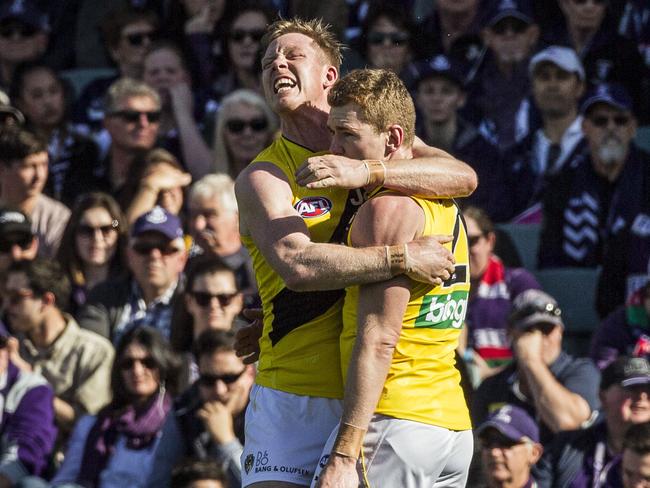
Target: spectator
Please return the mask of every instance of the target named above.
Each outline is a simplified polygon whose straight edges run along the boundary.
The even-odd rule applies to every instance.
[[[8,97],[0,97],[1,98],[6,98],[6,100],[3,99],[0,103],[0,129],[7,126],[19,126],[25,123],[24,115],[18,110],[12,106],[8,105],[9,101]],[[0,92],[1,96],[5,93]]]
[[[542,119],[542,127],[532,132],[505,154],[504,158],[512,202],[503,206],[509,211],[508,217],[512,217],[538,203],[543,193],[545,180],[558,174],[580,153],[584,150],[585,142],[582,130],[583,118],[579,115],[578,104],[584,93],[585,81],[584,69],[577,55],[572,49],[559,46],[551,46],[536,54],[531,60],[529,66],[529,74],[532,84],[533,99]],[[538,209],[535,220],[541,220]]]
[[[560,434],[546,452],[535,473],[541,488],[561,487],[586,488],[595,486],[608,487],[620,486],[621,473],[619,464],[623,446],[623,440],[626,432],[638,428],[639,424],[650,421],[650,366],[646,359],[621,357],[610,365],[603,371],[600,388],[600,397],[603,408],[604,419],[588,429]]]
[[[10,85],[16,66],[23,62],[36,61],[44,55],[48,45],[50,25],[47,16],[40,8],[35,0],[6,0],[0,6],[0,89],[6,90]]]
[[[113,358],[113,348],[108,341],[86,330],[81,330],[74,319],[63,311],[67,308],[70,292],[70,284],[58,264],[47,260],[37,259],[33,261],[23,261],[12,264],[7,273],[5,288],[11,299],[7,301],[5,308],[11,329],[18,340],[19,348],[12,351],[11,359],[16,366],[28,372],[35,371],[48,380],[55,393],[54,408],[56,423],[64,437],[72,428],[76,419],[83,414],[96,412],[109,401],[108,381],[109,377],[109,365]]]
[[[497,147],[490,141],[469,121],[462,116],[460,111],[465,104],[466,96],[461,69],[455,61],[441,54],[428,61],[411,65],[409,74],[415,77],[415,101],[419,116],[416,122],[416,133],[427,144],[447,151],[459,159],[469,164],[476,171],[480,184],[475,192],[463,201],[481,208],[491,216],[498,214],[499,202],[504,196],[500,188],[500,156]]]
[[[72,210],[71,216],[63,234],[57,258],[67,275],[72,287],[70,309],[74,316],[84,304],[88,294],[96,285],[124,273],[125,260],[124,253],[126,245],[128,228],[124,217],[116,201],[106,193],[94,192],[80,196]]]
[[[171,488],[229,488],[225,474],[215,462],[207,461],[198,461],[190,460],[177,465],[174,469],[171,476]]]
[[[122,208],[128,208],[138,183],[133,181],[133,175],[141,171],[142,159],[148,150],[153,148],[159,133],[161,114],[161,102],[158,93],[147,84],[130,78],[123,78],[112,84],[107,91],[105,105],[106,113],[103,124],[112,139],[107,157],[99,169],[97,175],[100,179],[99,189],[114,196]]]
[[[170,334],[172,307],[181,292],[180,278],[187,259],[180,219],[159,207],[155,208],[138,218],[131,228],[127,253],[128,267],[132,275],[119,278],[102,283],[92,290],[84,307],[79,313],[79,322],[82,327],[94,331],[116,343],[122,335],[130,329],[146,325],[152,326],[168,339]]]
[[[634,41],[647,67],[650,68],[650,6],[643,0],[628,0],[625,4],[620,20],[618,31],[622,36]]]
[[[45,193],[69,206],[73,204],[76,197],[90,186],[93,186],[94,172],[99,161],[99,149],[93,141],[77,133],[68,121],[65,113],[67,104],[63,82],[52,69],[41,63],[20,64],[15,71],[10,90],[10,96],[26,118],[27,127],[48,143],[49,163],[48,179],[45,188]]]
[[[46,380],[38,374],[23,371],[11,362],[8,346],[8,334],[3,327],[0,331],[0,377],[3,383],[0,392],[1,406],[0,433],[0,485],[10,487],[29,475],[41,475],[47,466],[50,453],[54,446],[57,433],[54,420],[53,399],[54,395]],[[9,298],[5,293],[5,300],[22,299],[12,294]]]
[[[633,294],[631,298],[625,306],[621,306],[605,318],[593,335],[590,356],[598,367],[602,370],[619,356],[638,356],[650,358],[650,280],[643,287]]]
[[[241,486],[241,468],[240,457],[243,451],[243,417],[255,375],[254,366],[246,366],[234,351],[234,334],[225,331],[207,330],[200,335],[195,346],[195,354],[199,367],[199,380],[176,401],[173,415],[168,418],[156,453],[154,467],[149,485],[159,487],[169,486],[171,468],[182,456],[190,456],[197,459],[216,461],[228,475],[231,486]]]
[[[144,487],[151,470],[155,451],[160,439],[160,433],[172,404],[172,397],[176,391],[178,362],[163,337],[149,326],[132,330],[124,336],[117,349],[111,373],[112,402],[94,416],[84,416],[75,426],[63,464],[52,481],[52,486],[67,486],[70,482],[88,488],[131,487]]]
[[[535,22],[529,0],[490,0],[482,35],[487,50],[478,72],[471,82],[468,101],[469,109],[476,112],[476,117],[486,120],[493,130],[494,138],[502,148],[507,148],[518,142],[532,130],[531,124],[530,105],[528,99],[530,88],[528,73],[528,60],[534,51],[539,35],[539,28]]]
[[[194,100],[194,95],[191,90],[191,80],[189,71],[182,53],[175,45],[168,42],[161,42],[151,46],[144,58],[143,80],[158,91],[161,102],[160,134],[162,145],[182,161],[194,179],[199,179],[210,171],[212,164],[212,157],[208,147],[204,140],[197,122],[205,117],[205,108],[199,100]]]
[[[39,239],[38,254],[44,257],[53,258],[58,248],[62,234],[70,214],[69,209],[64,205],[42,194],[48,174],[48,156],[46,143],[31,132],[19,127],[9,127],[0,131],[0,198],[4,204],[14,206],[30,217],[32,224],[32,231]]]
[[[479,441],[482,463],[488,487],[528,488],[537,486],[535,480],[531,474],[531,469],[542,455],[543,449],[539,439],[539,428],[535,422],[525,410],[514,405],[506,404],[492,414],[478,428],[477,433]]]
[[[31,232],[32,225],[30,219],[23,212],[7,207],[0,207],[0,275],[3,275],[13,262],[28,260],[32,260],[36,257],[38,250],[38,238]]]
[[[496,240],[493,224],[484,211],[475,207],[466,207],[463,212],[467,230],[469,249],[471,288],[466,319],[467,345],[464,356],[468,366],[472,369],[476,383],[500,371],[512,358],[508,333],[508,317],[511,311],[513,301],[525,290],[541,288],[538,282],[529,272],[522,268],[508,268],[493,252]]]
[[[189,228],[195,243],[205,254],[219,257],[225,264],[236,272],[239,287],[245,296],[246,303],[250,304],[256,300],[257,289],[250,256],[241,242],[239,234],[239,220],[237,204],[234,191],[234,181],[226,175],[218,174],[207,176],[192,185],[189,198]]]
[[[549,295],[539,290],[526,290],[513,301],[512,312],[509,318],[509,329],[515,360],[501,372],[483,381],[474,395],[472,413],[475,423],[481,423],[495,408],[504,403],[511,403],[527,410],[532,417],[539,419],[541,443],[547,444],[557,432],[582,428],[593,421],[599,406],[598,397],[599,372],[590,360],[574,358],[562,351],[562,337],[564,325],[557,302]]]
[[[240,89],[229,94],[223,100],[217,116],[215,133],[214,164],[216,172],[225,173],[234,179],[262,150],[270,144],[278,128],[277,118],[260,95],[250,90]]]
[[[650,422],[647,422],[634,429],[630,429],[625,438],[623,456],[622,455],[623,488],[640,488],[647,487],[650,483]]]

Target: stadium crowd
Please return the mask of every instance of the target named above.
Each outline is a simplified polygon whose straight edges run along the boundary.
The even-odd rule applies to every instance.
[[[280,121],[265,98],[262,75],[266,28],[279,18],[323,18],[346,46],[340,75],[362,68],[389,69],[398,75],[415,102],[417,138],[470,165],[480,182],[471,196],[458,199],[467,236],[470,287],[456,358],[476,440],[467,487],[650,487],[650,152],[650,80],[650,3],[644,0],[119,0],[0,0],[0,487],[158,487],[231,488],[242,485],[242,474],[268,465],[267,451],[245,452],[244,422],[252,390],[257,402],[274,400],[255,394],[256,366],[242,357],[237,334],[259,319],[260,295],[250,251],[242,242],[235,180],[257,155],[279,137]],[[568,273],[589,269],[596,285],[563,296],[563,282],[548,282],[549,272],[561,268]],[[590,309],[588,328],[576,332],[570,320],[585,319],[565,313],[582,299]],[[536,255],[527,260],[515,234],[534,230]]]

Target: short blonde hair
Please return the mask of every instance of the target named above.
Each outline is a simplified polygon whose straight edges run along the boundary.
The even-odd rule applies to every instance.
[[[360,107],[362,120],[371,125],[379,132],[386,130],[390,125],[397,124],[404,129],[404,143],[406,147],[412,146],[414,139],[416,114],[413,101],[405,85],[393,71],[384,69],[360,69],[352,71],[334,84],[328,95],[328,103],[333,107],[340,107],[352,102]]]
[[[312,19],[308,20],[296,18],[290,19],[282,19],[277,21],[270,25],[266,33],[262,39],[262,47],[264,51],[272,41],[285,34],[294,33],[302,34],[310,38],[317,44],[324,54],[328,62],[338,70],[342,62],[342,52],[343,46],[336,38],[329,24],[324,23],[322,19]]]
[[[158,109],[160,109],[161,101],[159,94],[153,87],[141,81],[131,78],[121,78],[110,85],[105,96],[105,104],[107,115],[118,109],[119,104],[130,98],[137,97],[149,97],[154,101]]]
[[[218,173],[216,174],[208,174],[191,185],[189,197],[190,203],[199,199],[215,199],[221,206],[223,210],[235,213],[239,212],[236,199],[233,179],[227,174]]]

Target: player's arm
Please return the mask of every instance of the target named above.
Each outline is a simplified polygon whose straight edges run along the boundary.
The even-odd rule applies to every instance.
[[[307,228],[299,214],[292,206],[292,193],[285,175],[279,168],[269,163],[257,163],[242,172],[236,182],[235,189],[239,208],[241,233],[250,235],[272,268],[282,277],[288,288],[299,291],[337,289],[352,285],[382,281],[406,272],[412,277],[421,281],[436,283],[447,279],[453,271],[453,256],[435,239],[426,237],[410,243],[407,248],[402,244],[395,247],[378,246],[356,249],[334,244],[312,243]]]
[[[408,194],[426,197],[462,197],[470,195],[476,188],[478,183],[476,174],[472,168],[444,151],[425,145],[417,136],[413,148],[415,158],[406,160],[394,159],[383,161],[383,167],[364,164],[364,161],[355,160],[337,155],[326,155],[310,157],[297,171],[296,178],[298,183],[309,188],[341,187],[350,189],[364,187],[370,180],[375,181],[383,180],[383,186]]]
[[[348,371],[341,425],[326,469],[320,477],[321,487],[356,487],[356,464],[362,439],[378,403],[391,363],[394,351],[401,332],[403,316],[410,298],[410,280],[403,275],[384,282],[365,285],[361,287],[359,296],[357,336]],[[391,195],[372,199],[364,204],[357,214],[351,235],[353,246],[370,246],[384,243],[391,244],[408,241],[415,237],[423,226],[424,216],[420,207],[407,196]]]

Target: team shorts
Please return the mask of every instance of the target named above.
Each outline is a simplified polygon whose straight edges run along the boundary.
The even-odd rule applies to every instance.
[[[473,454],[473,435],[471,430],[455,431],[414,421],[406,420],[375,414],[370,423],[364,439],[363,454],[357,466],[361,486],[365,488],[456,488],[465,487],[470,464]],[[325,466],[338,431],[337,425],[328,440],[315,473],[311,487],[315,486],[319,475]]]
[[[309,486],[329,435],[339,422],[342,411],[342,400],[297,395],[254,384],[245,416],[245,444],[241,459],[242,471],[242,487],[264,481],[283,481],[305,486]]]

